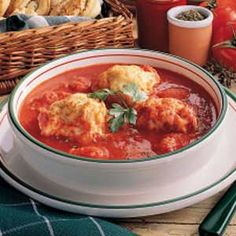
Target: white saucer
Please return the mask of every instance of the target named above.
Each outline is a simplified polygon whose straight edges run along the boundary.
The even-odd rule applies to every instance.
[[[2,158],[0,165],[0,174],[7,182],[20,191],[44,204],[60,209],[72,212],[107,217],[133,217],[150,215],[163,213],[183,208],[190,205],[194,204],[211,196],[230,185],[236,178],[235,140],[236,136],[236,100],[228,97],[230,106],[226,118],[227,125],[224,131],[224,139],[220,147],[211,147],[217,149],[217,155],[212,158],[205,166],[184,179],[174,182],[169,185],[157,186],[156,191],[151,193],[145,193],[141,195],[135,195],[119,196],[93,195],[83,192],[83,188],[80,192],[74,190],[67,186],[63,186],[57,183],[53,182],[31,169],[29,165],[25,162],[23,157],[18,154],[14,147],[14,137],[10,128],[6,114],[7,112],[7,105],[3,105],[0,117],[0,151]]]

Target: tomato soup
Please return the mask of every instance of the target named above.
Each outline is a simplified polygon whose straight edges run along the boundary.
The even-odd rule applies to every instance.
[[[42,83],[29,93],[22,104],[19,114],[19,120],[25,130],[37,140],[55,149],[81,157],[98,159],[117,160],[146,158],[171,152],[184,147],[199,139],[208,132],[215,123],[218,115],[216,107],[210,95],[200,86],[182,75],[158,68],[152,68],[148,66],[116,67],[112,64],[99,64],[64,72]],[[128,67],[133,71],[125,71]]]

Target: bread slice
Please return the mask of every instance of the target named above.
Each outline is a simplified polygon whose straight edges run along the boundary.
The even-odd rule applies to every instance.
[[[5,15],[5,13],[7,10],[10,4],[10,0],[0,0],[0,15],[1,17]]]
[[[14,0],[14,1],[11,7],[12,9],[10,14],[19,13],[21,13],[31,15],[46,15],[49,13],[50,7],[50,0]]]

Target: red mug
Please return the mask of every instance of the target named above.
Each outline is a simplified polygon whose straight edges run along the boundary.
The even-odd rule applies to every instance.
[[[186,0],[137,0],[136,6],[137,8],[137,12],[138,34],[138,43],[141,48],[144,48],[168,52],[168,31],[167,12],[170,8],[181,5],[186,5]]]

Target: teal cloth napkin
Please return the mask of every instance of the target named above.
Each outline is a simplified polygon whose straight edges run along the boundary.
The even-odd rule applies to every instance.
[[[119,226],[104,220],[98,218],[87,216],[69,213],[47,207],[31,199],[17,191],[10,186],[0,177],[0,236],[134,236],[135,234]]]

